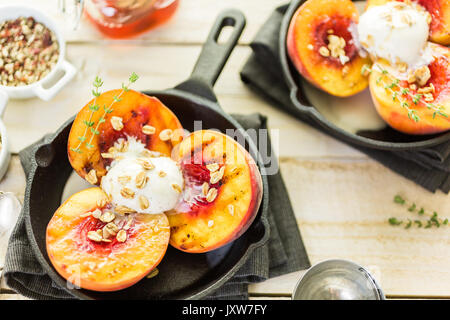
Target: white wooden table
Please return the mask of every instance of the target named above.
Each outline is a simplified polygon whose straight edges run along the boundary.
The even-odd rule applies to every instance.
[[[43,135],[53,131],[83,106],[89,98],[90,84],[95,75],[101,75],[107,88],[116,88],[133,71],[139,72],[140,78],[134,89],[162,89],[171,87],[188,77],[216,15],[223,9],[233,7],[242,10],[247,18],[247,27],[215,87],[218,98],[225,111],[239,113],[259,112],[268,116],[270,129],[279,129],[280,137],[278,144],[281,168],[309,256],[312,263],[332,258],[343,258],[357,262],[372,270],[389,298],[450,298],[450,228],[406,229],[390,226],[386,221],[392,216],[407,218],[412,216],[405,209],[393,203],[393,196],[398,193],[424,207],[439,212],[440,216],[450,218],[450,202],[448,196],[440,192],[433,194],[392,172],[361,153],[315,130],[264,102],[243,85],[238,74],[250,52],[248,44],[274,8],[287,0],[182,0],[175,17],[165,25],[136,39],[116,41],[106,40],[84,19],[79,30],[72,31],[57,12],[56,0],[41,0],[37,1],[16,0],[15,3],[26,3],[39,8],[55,18],[63,29],[66,37],[68,58],[78,69],[77,77],[50,102],[44,102],[37,99],[9,101],[4,118],[14,154],[7,174],[0,184],[0,190],[14,192],[22,201],[25,187],[25,178],[16,153]],[[303,272],[296,272],[250,286],[251,298],[286,298],[290,296],[297,280]],[[21,299],[3,284],[0,290],[0,299]],[[9,0],[0,0],[0,5],[9,4]]]

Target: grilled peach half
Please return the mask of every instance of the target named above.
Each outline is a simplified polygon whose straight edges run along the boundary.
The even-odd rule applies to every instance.
[[[361,74],[361,69],[364,64],[370,64],[369,59],[360,57],[350,30],[358,21],[358,12],[351,0],[308,0],[299,7],[291,20],[286,41],[287,51],[294,66],[304,78],[317,87],[335,96],[345,97],[353,95],[365,89],[368,84],[368,79]]]
[[[121,233],[109,238],[109,242],[101,241],[91,239],[91,233],[104,228],[106,223],[89,214],[97,209],[104,211],[109,209],[107,204],[100,208],[102,202],[107,203],[107,195],[99,188],[90,188],[74,194],[59,207],[47,226],[46,241],[48,255],[52,264],[59,274],[73,284],[85,289],[97,291],[113,291],[127,288],[140,280],[155,268],[164,256],[169,243],[170,231],[167,217],[163,214],[152,215],[142,214],[135,214],[124,218],[119,222],[113,221]]]
[[[430,41],[443,45],[450,45],[450,2],[447,0],[417,0],[416,2],[425,8],[429,12],[431,16],[430,31]],[[378,5],[382,5],[390,1],[395,1],[393,0],[367,0],[367,7]],[[405,2],[402,0],[394,0],[396,1]]]
[[[434,61],[428,66],[430,71],[431,77],[425,85],[420,88],[416,86],[412,88],[407,81],[399,81],[397,86],[391,87],[391,84],[394,80],[378,68],[374,66],[370,76],[370,90],[376,109],[381,117],[393,128],[399,131],[409,134],[433,134],[449,130],[450,126],[450,49],[440,45],[432,43],[428,44],[433,48]],[[427,102],[424,98],[427,96],[421,91],[425,88],[429,89],[433,88],[432,92],[426,93],[432,95],[433,101]],[[416,122],[402,103],[407,103],[409,107],[420,118]],[[438,107],[444,115],[436,113]],[[401,94],[404,89],[408,90],[408,94]],[[416,100],[417,104],[413,101],[415,97],[421,98]],[[428,102],[432,104],[427,106]]]
[[[216,131],[206,130],[200,130],[188,135],[176,148],[173,156],[179,162],[184,176],[185,182],[184,200],[173,212],[167,213],[171,230],[170,244],[180,250],[191,253],[199,253],[211,251],[225,245],[241,236],[249,227],[257,214],[262,198],[262,180],[256,163],[247,151],[233,139]]]
[[[70,163],[76,172],[83,178],[94,184],[99,184],[102,176],[106,175],[106,167],[110,165],[112,158],[103,158],[102,153],[107,154],[116,141],[122,138],[126,139],[131,136],[142,142],[149,150],[159,152],[166,156],[170,156],[173,147],[182,140],[182,127],[178,119],[173,112],[166,107],[159,99],[131,90],[120,95],[121,90],[111,90],[90,101],[77,115],[72,125],[68,140],[68,155]],[[173,133],[172,138],[162,141],[160,133],[168,128]],[[144,127],[152,129],[151,133],[145,133]],[[98,111],[92,112],[93,105],[98,107]],[[114,97],[118,97],[120,101],[113,103]],[[110,105],[112,110],[106,113],[104,107],[109,109]],[[90,172],[96,176],[87,176]]]

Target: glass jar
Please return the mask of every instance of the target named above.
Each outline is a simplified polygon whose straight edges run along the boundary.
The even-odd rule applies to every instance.
[[[175,12],[179,4],[179,0],[84,0],[84,11],[89,20],[105,35],[112,38],[126,38],[138,35],[167,21]]]

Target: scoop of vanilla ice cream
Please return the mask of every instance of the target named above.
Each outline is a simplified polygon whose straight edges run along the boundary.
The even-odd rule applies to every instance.
[[[102,189],[111,196],[113,205],[118,206],[125,206],[140,213],[155,214],[161,213],[173,209],[177,203],[184,185],[184,181],[182,173],[177,163],[168,157],[135,158],[130,156],[122,159],[113,161],[107,174],[102,178],[101,185]],[[137,188],[138,175],[145,171],[146,182],[142,188]],[[142,160],[148,161],[155,167],[149,170],[145,170],[142,165]],[[141,197],[146,197],[148,207],[143,209]],[[123,192],[124,188],[132,193],[127,192]]]
[[[432,55],[426,53],[426,46],[429,33],[428,14],[422,7],[416,4],[406,4],[402,2],[392,1],[383,5],[373,6],[361,15],[357,26],[359,41],[362,46],[374,59],[383,58],[389,61],[393,66],[401,62],[407,64],[408,68],[414,69],[420,66],[429,64],[432,60]]]

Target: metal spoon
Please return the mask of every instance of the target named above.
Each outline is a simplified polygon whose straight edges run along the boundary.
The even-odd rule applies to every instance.
[[[21,204],[14,194],[10,192],[4,192],[0,191],[0,271],[3,269],[9,238],[16,223],[20,213],[21,209]]]
[[[308,270],[299,281],[294,290],[292,297],[293,300],[384,300],[385,298],[381,288],[373,277],[367,270],[353,262],[342,260],[326,260],[315,265]]]

